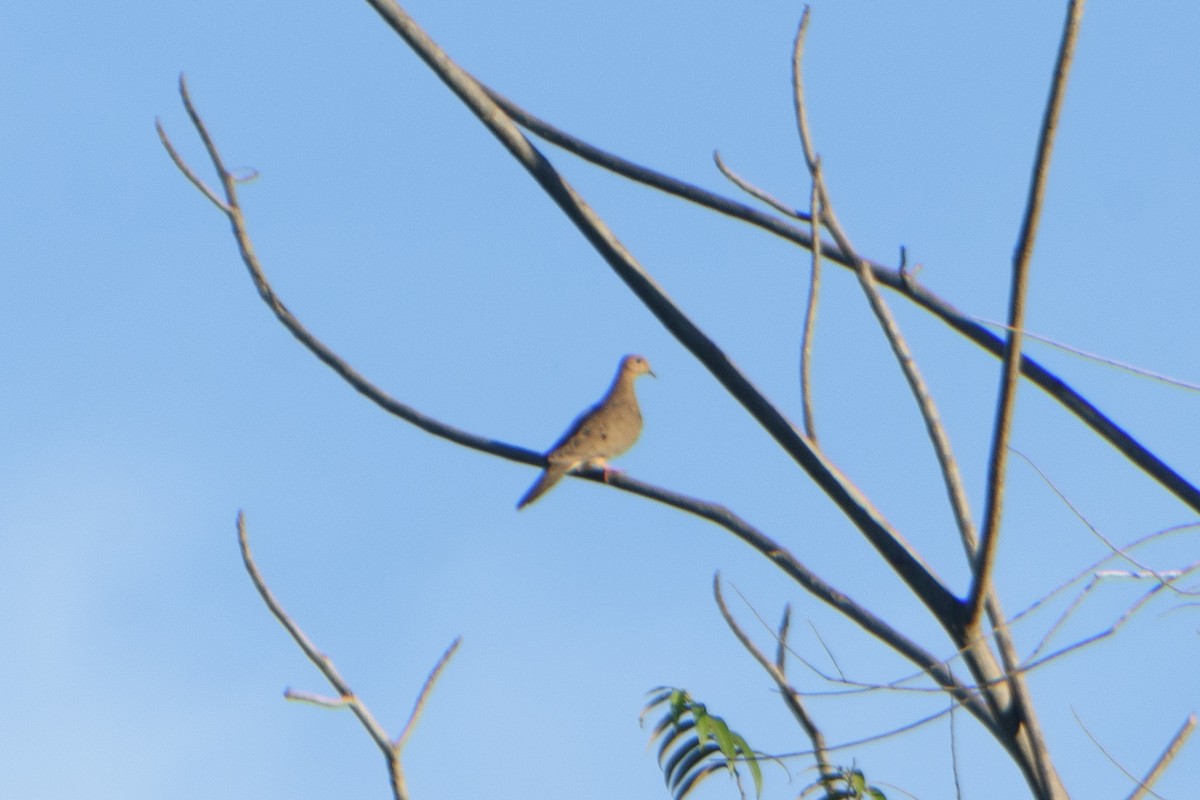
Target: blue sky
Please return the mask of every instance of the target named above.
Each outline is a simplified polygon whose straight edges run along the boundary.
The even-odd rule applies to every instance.
[[[350,715],[284,702],[282,689],[327,690],[256,597],[238,559],[233,520],[244,509],[258,562],[276,593],[390,730],[398,732],[427,671],[455,635],[464,639],[405,755],[413,797],[666,797],[637,718],[644,692],[661,683],[687,687],[763,751],[806,747],[762,674],[722,624],[709,593],[716,569],[753,604],[732,604],[749,630],[793,603],[797,651],[830,668],[821,639],[856,680],[889,682],[909,669],[719,529],[626,494],[570,479],[523,513],[512,509],[536,471],[455,447],[384,415],[303,350],[258,301],[222,218],[175,172],[152,131],[157,115],[194,166],[208,174],[175,92],[182,70],[228,162],[259,173],[242,193],[256,247],[282,298],[316,334],[391,394],[449,423],[512,443],[542,449],[605,388],[622,353],[644,353],[660,377],[638,384],[647,430],[619,464],[633,476],[730,506],[843,589],[943,654],[949,645],[830,503],[627,291],[529,179],[365,4],[122,3],[9,8],[0,31],[0,214],[0,486],[0,683],[0,796],[13,798],[386,797],[381,760]],[[893,264],[903,244],[925,284],[971,314],[999,320],[1063,8],[1058,3],[815,4],[806,64],[813,129],[839,215],[861,253]],[[1198,383],[1195,236],[1200,178],[1200,10],[1193,3],[1092,4],[1086,15],[1033,267],[1028,324],[1036,333]],[[806,203],[808,188],[791,118],[788,67],[799,4],[493,2],[481,7],[421,0],[405,7],[465,68],[533,111],[603,148],[731,195],[710,154],[778,195]],[[796,357],[808,255],[746,227],[615,178],[543,148],[665,289],[789,415],[798,420]],[[1196,611],[1168,598],[1147,608],[1116,637],[1045,668],[1030,679],[1060,772],[1076,797],[1125,797],[1130,788],[1081,725],[1130,770],[1141,773],[1200,700]],[[960,548],[919,420],[852,276],[828,269],[816,347],[816,406],[823,445],[958,592],[966,585]],[[1104,534],[1118,543],[1196,518],[1044,396],[1023,388],[1014,441]],[[1026,463],[1014,458],[998,578],[1009,612],[1017,612],[1105,551]],[[892,303],[942,409],[979,516],[998,364],[898,297]],[[1029,349],[1189,479],[1200,480],[1196,395],[1031,343]],[[871,776],[925,799],[954,796],[945,720],[901,738],[845,752]],[[915,720],[938,701],[907,696],[814,700],[830,741],[845,741]],[[955,729],[966,797],[1020,797],[1021,778],[976,725],[961,717]],[[1093,590],[1060,642],[1106,627],[1142,588],[1115,580]],[[1200,777],[1194,742],[1158,785],[1164,798],[1189,797]],[[1180,534],[1142,555],[1163,570],[1195,560],[1197,535]],[[767,797],[794,796],[813,776],[797,761],[767,771]],[[1064,608],[1062,600],[1017,631],[1027,651]],[[720,778],[696,796],[734,797]],[[829,688],[809,673],[795,674],[805,690]]]

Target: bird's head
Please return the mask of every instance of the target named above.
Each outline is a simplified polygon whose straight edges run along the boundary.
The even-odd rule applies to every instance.
[[[650,367],[649,363],[645,357],[638,355],[626,355],[622,361],[621,368],[623,372],[631,374],[635,376],[643,374],[648,374],[653,377],[657,377]]]

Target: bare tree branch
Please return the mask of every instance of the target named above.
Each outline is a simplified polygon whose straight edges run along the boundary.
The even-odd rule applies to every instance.
[[[1101,355],[1025,329],[1023,336],[1087,360],[1159,382],[1191,391],[1200,391],[1200,384],[1180,379],[1124,361]],[[978,323],[1009,330],[1009,325],[980,317],[973,317]]]
[[[752,546],[812,594],[839,611],[927,672],[987,725],[991,724],[987,712],[969,690],[941,667],[940,662],[922,648],[812,572],[781,545],[721,505],[696,499],[633,479],[621,472],[608,476],[608,484],[664,503],[718,524]],[[236,195],[236,182],[217,154],[202,120],[192,105],[185,82],[181,81],[180,90],[193,122],[209,146],[209,152],[227,195],[226,203],[217,203],[229,218],[244,261],[262,297],[284,326],[303,344],[365,396],[386,410],[435,435],[477,450],[524,463],[544,464],[544,456],[453,428],[416,411],[394,399],[351,368],[348,364],[307,330],[277,297],[258,261]],[[604,471],[597,468],[582,472],[581,477],[599,482],[604,482]],[[164,142],[170,151],[175,151],[163,132]]]
[[[811,368],[812,364],[812,349],[814,338],[822,274],[821,269],[822,247],[820,222],[822,209],[817,182],[813,181],[810,192],[810,219],[812,240],[809,287],[806,301],[800,348],[800,376],[802,411],[805,430],[815,445],[817,438],[813,406]],[[815,162],[815,171],[820,174],[821,166],[819,156]]]
[[[1012,618],[1009,622],[1010,626],[1039,609],[1046,602],[1064,592],[1073,585],[1085,579],[1097,571],[1105,564],[1118,558],[1120,554],[1130,552],[1157,539],[1178,533],[1195,530],[1200,526],[1200,522],[1189,522],[1152,532],[1137,539],[1113,552],[1107,554],[1078,572],[1073,576],[1042,596]],[[1175,582],[1180,576],[1175,576],[1170,579]]]
[[[328,656],[322,653],[297,624],[284,610],[267,585],[253,559],[249,544],[244,516],[240,511],[237,517],[238,540],[244,565],[257,591],[271,612],[309,659],[338,693],[339,698],[329,698],[310,693],[288,690],[285,694],[287,698],[333,708],[349,707],[384,755],[395,800],[407,800],[408,796],[401,757],[403,748],[437,678],[456,650],[460,640],[456,639],[442,656],[426,681],[403,733],[395,741],[391,740],[366,705],[351,689]]]
[[[1174,588],[1166,577],[1107,631],[1030,664],[1021,665],[991,584],[1003,508],[1008,445],[1019,377],[1023,374],[1052,395],[1176,495],[1200,512],[1200,493],[1056,377],[1021,353],[1024,302],[1052,145],[1084,1],[1071,0],[1013,269],[1007,341],[1003,341],[920,286],[903,265],[898,272],[859,257],[837,220],[808,131],[800,67],[808,10],[801,20],[792,57],[797,123],[813,183],[807,216],[737,176],[717,157],[718,167],[738,185],[782,214],[809,221],[808,231],[653,172],[635,178],[767,229],[812,250],[812,279],[799,363],[805,426],[803,433],[751,384],[731,360],[674,302],[519,129],[515,121],[556,143],[520,110],[482,85],[455,64],[393,0],[367,1],[470,109],[542,187],[629,288],[851,520],[948,632],[977,682],[966,686],[938,659],[812,573],[793,554],[722,506],[596,469],[582,469],[581,477],[605,482],[713,521],[744,540],[805,588],[913,662],[975,716],[1014,757],[1038,798],[1066,797],[1050,762],[1022,676],[1027,670],[1112,632],[1162,588]],[[853,268],[918,403],[942,470],[946,487],[972,567],[972,584],[965,600],[959,601],[862,492],[817,447],[812,416],[809,371],[821,256]],[[931,396],[878,286],[885,284],[932,311],[957,330],[1002,357],[1002,378],[993,436],[983,537],[977,542],[963,484]],[[187,111],[220,178],[224,200],[186,165],[156,120],[159,135],[172,160],[190,182],[228,217],[243,258],[260,296],[290,333],[362,394],[395,415],[441,438],[511,460],[541,466],[542,454],[463,431],[425,415],[385,394],[310,333],[276,296],[257,259],[237,196],[239,180],[225,167],[180,78],[180,88]],[[399,756],[441,672],[459,644],[456,639],[430,673],[401,735],[391,742],[333,668],[280,609],[253,565],[242,518],[238,517],[239,538],[246,567],[269,608],[339,693],[338,699],[289,690],[289,698],[331,707],[349,706],[388,756],[395,797],[406,796]],[[826,745],[785,675],[789,614],[785,613],[774,663],[758,650],[728,613],[716,578],[713,587],[722,614],[743,645],[775,679],[801,725],[811,737],[823,776],[827,775]],[[567,148],[589,149],[597,163],[625,175],[639,169],[577,141]],[[997,667],[982,622],[987,612],[1003,669]],[[828,230],[837,246],[821,243],[821,226]]]
[[[1052,86],[1044,115],[1024,219],[1013,264],[1007,339],[1004,352],[1001,385],[988,470],[987,491],[982,538],[973,571],[973,582],[967,600],[966,626],[971,630],[978,626],[990,583],[998,545],[1003,504],[1009,440],[1014,413],[1021,355],[1028,278],[1043,202],[1056,133],[1084,8],[1084,0],[1070,0],[1062,35]]]
[[[226,199],[221,200],[199,180],[181,157],[160,125],[158,131],[163,144],[180,170],[228,217],[239,251],[260,296],[287,330],[320,360],[332,369],[356,390],[385,410],[425,431],[461,445],[523,463],[544,467],[545,458],[539,453],[475,435],[451,426],[422,413],[390,396],[343,360],[304,326],[283,303],[272,287],[255,252],[238,196],[237,180],[225,165],[207,128],[192,101],[185,77],[181,75],[179,83],[180,96],[194,127],[201,138],[221,184]]]
[[[951,706],[948,713],[949,721],[951,766],[955,789],[955,796],[958,800],[962,800],[963,796],[960,775],[959,759],[957,749],[956,723],[955,714],[955,707]]]
[[[803,221],[809,221],[811,242],[810,278],[801,337],[799,367],[803,425],[805,433],[813,445],[817,445],[812,397],[811,362],[820,284],[820,264],[823,245],[820,238],[820,201],[817,181],[812,182],[808,215],[792,208],[761,188],[751,183],[731,169],[724,161],[718,152],[714,152],[714,161],[719,171],[739,188],[785,215]],[[818,156],[815,160],[817,172],[820,168]],[[807,10],[803,19],[807,20]]]
[[[520,131],[473,77],[463,70],[392,0],[368,0],[371,6],[464,103],[540,185],[615,272],[673,336],[691,352],[759,424],[835,503],[844,515],[860,529],[924,604],[941,617],[954,613],[958,601],[918,557],[869,499],[828,459],[812,447],[802,433],[746,378],[729,357],[673,302],[586,203]]]
[[[747,205],[612,154],[564,131],[531,113],[492,89],[484,87],[490,97],[517,123],[542,139],[600,167],[666,193],[755,226],[807,249],[813,246],[810,232],[787,221],[764,213]],[[1059,377],[1028,356],[1021,355],[1021,373],[1107,441],[1119,452],[1193,510],[1200,512],[1200,489],[1184,478]],[[996,357],[1004,354],[1004,341],[974,319],[916,281],[910,272],[904,272],[875,261],[867,261],[878,283],[899,293],[932,313],[957,332]],[[826,244],[821,247],[829,260],[849,268],[855,268],[855,261],[837,247]]]
[[[714,151],[713,156],[714,163],[722,175],[744,192],[788,217],[806,222],[811,220],[811,216],[785,203],[760,187],[753,184],[729,167],[721,156],[719,151]]]
[[[1113,635],[1122,627],[1155,596],[1170,586],[1162,580],[1161,575],[1156,573],[1152,576],[1159,582],[1132,603],[1105,629],[1075,642],[1036,660],[1031,660],[1021,668],[1022,673],[1031,671],[1048,662],[1060,658],[1068,653],[1075,651]],[[1180,571],[1180,577],[1191,574],[1200,568],[1200,562],[1195,562]],[[1056,626],[1066,619],[1066,616],[1074,610],[1074,606],[1067,610]],[[1044,640],[1035,652],[1040,651],[1045,645]],[[1084,589],[1084,593],[1090,590],[1095,582]],[[1096,582],[1100,580],[1098,575]]]
[[[803,55],[810,11],[806,6],[798,27],[794,42],[792,61],[793,99],[797,128],[806,164],[810,173],[821,214],[819,220],[830,232],[842,254],[849,256],[864,292],[916,401],[936,456],[959,530],[964,542],[974,543],[974,526],[961,476],[936,405],[894,316],[883,298],[869,264],[858,256],[838,220],[824,181],[809,125],[804,94]],[[941,622],[949,628],[951,617],[943,617]]]
[[[398,751],[404,747],[411,735],[420,717],[438,679],[457,651],[461,643],[461,637],[456,637],[444,652],[427,677],[418,696],[413,709],[401,733],[394,742],[394,747]]]
[[[1050,98],[1047,103],[1025,216],[1013,266],[1008,323],[1011,327],[1004,350],[1001,386],[988,471],[983,531],[972,569],[972,582],[965,604],[964,624],[970,638],[978,636],[985,607],[993,604],[992,576],[998,545],[1005,484],[1008,447],[1020,373],[1022,335],[1029,269],[1039,222],[1054,140],[1083,10],[1083,0],[1070,0],[1063,31]],[[1016,653],[1008,636],[997,636],[996,640],[1007,674],[1012,676],[1014,706],[1025,722],[1024,730],[1031,743],[1029,750],[1041,786],[1048,796],[1065,795],[1051,764],[1040,725],[1036,722],[1029,696],[1016,669]]]
[[[1116,556],[1126,561],[1135,568],[1158,577],[1158,573],[1135,559],[1105,536],[1067,496],[1061,489],[1032,459],[1016,448],[1011,448],[1013,452],[1026,462],[1061,501],[1084,526]],[[1167,576],[1162,576],[1158,579],[1172,590],[1181,594],[1185,592],[1168,583]]]
[[[1139,783],[1138,788],[1129,796],[1128,800],[1137,800],[1150,792],[1150,788],[1160,778],[1162,774],[1175,758],[1195,729],[1197,721],[1195,713],[1189,715],[1181,727],[1172,738],[1165,749],[1145,776]]]
[[[826,746],[827,752],[836,752],[850,749],[896,737],[902,734],[922,727],[950,714],[957,706],[953,703],[948,707],[882,732],[863,737]],[[806,757],[814,755],[813,750],[803,750],[768,754],[771,758],[779,760]]]
[[[1144,790],[1159,800],[1166,800],[1152,791],[1145,785],[1140,783],[1135,775],[1125,768],[1101,743],[1084,724],[1080,718],[1078,713],[1072,708],[1072,714],[1083,732],[1110,762],[1132,782],[1139,785],[1139,790]],[[1134,795],[1139,795],[1136,789]]]
[[[713,592],[720,613],[738,640],[775,682],[787,707],[811,741],[820,779],[829,794],[833,796],[836,773],[829,761],[823,734],[806,709],[800,694],[790,683],[781,665],[783,649],[778,650],[776,662],[772,662],[753,642],[738,624],[730,612],[722,595],[719,571],[713,578]]]
[[[807,117],[803,86],[803,47],[810,13],[806,8],[799,25],[793,50],[793,94],[799,135],[805,157],[821,206],[820,221],[830,232],[842,253],[851,255],[863,290],[916,400],[940,466],[945,486],[968,558],[974,555],[976,536],[962,479],[936,405],[897,323],[883,298],[867,262],[859,258],[838,220],[820,171]],[[939,616],[938,620],[952,636],[995,718],[1003,721],[1012,738],[1008,743],[1032,788],[1047,798],[1065,794],[1048,761],[1030,699],[1017,668],[1019,659],[1011,639],[1002,627],[993,632],[1003,667],[1002,673],[977,629],[962,629],[961,606],[956,605],[948,616]],[[994,623],[1002,623],[1005,615],[990,589],[984,600]]]

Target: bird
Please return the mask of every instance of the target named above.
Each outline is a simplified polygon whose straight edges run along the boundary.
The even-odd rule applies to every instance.
[[[544,454],[548,463],[539,477],[516,505],[519,510],[532,503],[556,484],[569,472],[582,466],[603,467],[606,481],[611,471],[606,461],[628,451],[639,437],[643,424],[634,388],[635,379],[644,373],[656,377],[645,357],[630,354],[623,357],[611,386],[601,400],[581,414],[554,445]]]

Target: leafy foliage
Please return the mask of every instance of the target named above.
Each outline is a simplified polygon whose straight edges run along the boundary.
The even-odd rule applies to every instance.
[[[694,700],[685,690],[668,687],[658,687],[653,690],[641,716],[642,721],[656,709],[665,707],[665,712],[652,731],[651,743],[659,739],[658,761],[673,797],[681,800],[705,778],[717,771],[727,770],[736,782],[742,797],[746,796],[742,785],[740,766],[744,765],[754,781],[756,798],[762,794],[762,775],[757,756],[743,737],[730,729],[722,718],[709,713],[705,705]]]
[[[862,771],[855,767],[839,767],[834,775],[824,781],[819,780],[811,784],[800,794],[800,798],[804,798],[815,792],[824,790],[826,793],[821,800],[886,800],[886,795],[877,787],[869,785]]]
[[[681,800],[703,780],[715,772],[727,770],[736,783],[743,800],[746,796],[740,770],[743,765],[754,780],[756,799],[762,792],[760,757],[741,735],[731,730],[723,718],[709,713],[705,704],[696,701],[686,690],[669,687],[657,687],[651,691],[641,715],[642,722],[658,709],[663,709],[663,714],[652,731],[650,742],[659,741],[658,761],[674,800]],[[821,800],[888,800],[883,791],[869,784],[863,772],[856,767],[835,767],[832,774],[809,785],[799,794],[802,799],[822,791]]]

